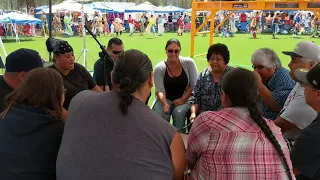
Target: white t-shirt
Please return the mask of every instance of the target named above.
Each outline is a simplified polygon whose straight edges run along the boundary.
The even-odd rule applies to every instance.
[[[284,132],[284,137],[290,139],[295,140],[300,134],[301,130],[307,127],[317,116],[317,112],[305,102],[304,87],[303,87],[298,83],[297,83],[290,93],[285,103],[281,112],[280,113],[280,117],[291,123],[295,124],[297,127],[285,133]]]

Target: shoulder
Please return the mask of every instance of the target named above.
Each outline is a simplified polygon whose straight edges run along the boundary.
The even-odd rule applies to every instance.
[[[234,69],[235,68],[229,65],[227,65],[226,68],[226,72],[228,72]]]
[[[156,63],[155,70],[162,70],[166,69],[165,61],[163,61],[159,62],[157,65]]]
[[[205,69],[200,72],[199,76],[203,76],[201,77],[208,76],[210,73],[210,68],[209,67]]]
[[[188,57],[179,57],[181,63],[187,65],[187,66],[194,65],[195,65],[195,62],[192,58]]]
[[[75,63],[74,65],[74,69],[80,71],[81,73],[88,72],[86,68],[82,65],[78,63]]]

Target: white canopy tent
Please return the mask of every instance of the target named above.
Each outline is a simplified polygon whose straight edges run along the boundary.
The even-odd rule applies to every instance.
[[[62,3],[58,4],[52,6],[52,11],[53,13],[58,12],[82,12],[82,5],[83,7],[84,13],[90,14],[94,14],[96,10],[91,7],[87,5],[83,5],[74,1],[70,0],[66,0],[68,1],[63,1]],[[49,8],[45,9],[42,10],[37,13],[35,14],[42,14],[44,11],[47,15],[49,12]]]
[[[141,12],[154,11],[158,9],[158,7],[147,1],[143,3],[133,7],[125,10],[125,12]]]
[[[160,8],[154,11],[156,13],[164,13],[179,12],[184,12],[185,10],[185,9],[175,6],[170,5],[162,8]]]

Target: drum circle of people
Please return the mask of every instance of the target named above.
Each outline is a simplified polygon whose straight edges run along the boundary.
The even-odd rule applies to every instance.
[[[43,68],[43,61],[38,52],[30,49],[19,49],[7,55],[4,75],[0,75],[0,153],[0,179],[19,179],[24,178],[54,180],[79,179],[181,179],[186,176],[190,179],[310,179],[315,180],[320,178],[318,145],[320,128],[319,124],[320,76],[320,46],[310,41],[300,41],[292,51],[282,51],[290,57],[289,71],[282,66],[280,59],[272,49],[260,48],[251,55],[252,71],[241,68],[234,68],[229,65],[230,53],[227,46],[220,43],[214,44],[208,48],[207,59],[209,67],[199,72],[193,59],[180,56],[181,45],[178,39],[169,39],[165,47],[167,58],[156,65],[153,76],[153,66],[148,56],[139,50],[125,50],[122,41],[117,38],[110,39],[107,49],[109,55],[99,59],[94,66],[94,79],[83,66],[75,62],[73,49],[67,41],[49,38],[46,43],[49,52],[53,52],[54,64],[48,68]],[[154,105],[150,108],[146,104],[155,83],[156,97]],[[102,64],[105,59],[109,66],[104,70]],[[191,169],[191,174],[184,172],[186,168]],[[102,92],[103,84],[108,92]],[[172,116],[173,125],[169,124]]]

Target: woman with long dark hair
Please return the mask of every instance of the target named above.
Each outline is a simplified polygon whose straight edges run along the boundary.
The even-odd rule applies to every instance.
[[[187,156],[189,168],[192,169],[191,175],[191,179],[231,179],[270,180],[280,179],[283,180],[290,180],[295,179],[292,170],[292,166],[289,154],[289,151],[280,129],[270,120],[263,118],[258,109],[257,103],[258,95],[258,85],[257,79],[251,71],[241,68],[237,68],[223,76],[221,84],[222,91],[221,100],[223,109],[216,111],[210,111],[200,114],[194,122],[188,140]]]
[[[137,50],[127,50],[119,55],[119,59],[116,61],[112,74],[112,78],[116,91],[111,91],[107,93],[94,93],[91,91],[84,91],[75,96],[71,102],[66,126],[57,161],[57,180],[68,180],[115,179],[140,179],[165,180],[169,179],[180,180],[182,179],[185,166],[185,149],[180,135],[175,128],[165,121],[149,108],[145,103],[150,94],[153,85],[152,70],[152,64],[148,56]]]
[[[65,101],[63,106],[67,111],[70,102],[73,97],[78,93],[84,90],[91,90],[97,92],[103,92],[96,84],[93,78],[90,74],[86,69],[86,68],[79,64],[75,62],[75,59],[73,49],[67,41],[59,40],[57,39],[49,38],[46,43],[48,52],[53,52],[54,64],[49,67],[59,71],[63,79],[65,87],[67,91],[65,97]]]
[[[64,127],[63,116],[63,110],[62,105],[64,101],[64,95],[65,91],[62,79],[59,73],[51,69],[45,68],[40,68],[29,71],[20,85],[11,93],[6,98],[7,109],[1,114],[0,121],[0,179],[6,180],[25,179],[50,180],[56,180],[55,173],[56,161],[57,155],[60,145]]]

